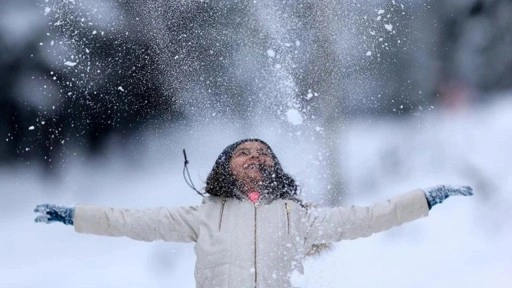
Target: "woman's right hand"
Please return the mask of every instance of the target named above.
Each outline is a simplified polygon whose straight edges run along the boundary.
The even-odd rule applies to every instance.
[[[66,225],[73,225],[74,212],[75,208],[71,207],[59,206],[51,204],[43,204],[35,206],[34,212],[40,214],[33,220],[37,223],[46,223],[61,222]]]

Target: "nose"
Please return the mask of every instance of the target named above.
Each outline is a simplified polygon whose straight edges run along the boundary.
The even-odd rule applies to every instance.
[[[258,160],[258,162],[262,159],[262,155],[259,151],[255,150],[250,150],[250,156],[249,154],[250,159],[254,159]]]

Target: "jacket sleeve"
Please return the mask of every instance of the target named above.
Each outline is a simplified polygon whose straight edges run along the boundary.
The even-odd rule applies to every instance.
[[[418,189],[404,194],[389,200],[367,207],[358,207],[354,206],[350,207],[318,208],[310,210],[307,217],[308,228],[306,236],[306,243],[310,245],[320,243],[327,243],[350,239],[355,239],[361,237],[367,237],[373,234],[428,215],[429,210],[425,195],[423,191]]]
[[[194,242],[197,240],[198,214],[198,207],[157,208],[145,209],[122,209],[106,208],[94,206],[81,206],[76,206],[74,218],[74,228],[76,232],[82,233],[116,237],[125,236],[136,240],[149,241],[160,240],[178,242]]]

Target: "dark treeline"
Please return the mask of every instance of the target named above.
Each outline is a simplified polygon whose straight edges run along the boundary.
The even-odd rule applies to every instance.
[[[125,139],[149,125],[170,124],[210,110],[246,121],[254,107],[267,110],[270,97],[295,103],[325,126],[342,121],[347,115],[388,114],[403,115],[453,97],[453,85],[472,92],[473,97],[512,87],[512,17],[512,1],[475,1],[461,4],[456,1],[429,1],[416,4],[384,3],[364,6],[334,1],[293,1],[289,3],[268,0],[261,4],[249,4],[244,1],[141,1],[116,1],[112,6],[85,7],[81,4],[66,1],[50,2],[38,7],[37,15],[47,14],[36,33],[27,33],[23,42],[14,42],[6,32],[0,35],[0,163],[39,162],[48,167],[57,167],[60,158],[66,157],[66,147],[78,147],[94,154],[100,151],[105,140],[114,133]],[[2,11],[22,9],[29,1],[5,1]],[[197,90],[207,94],[206,98],[189,99]],[[292,82],[294,87],[280,87],[284,80]]]

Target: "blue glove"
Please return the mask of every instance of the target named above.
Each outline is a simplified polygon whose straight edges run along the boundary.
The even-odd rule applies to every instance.
[[[44,223],[61,222],[67,225],[73,225],[73,221],[75,208],[60,206],[55,205],[51,204],[43,204],[41,205],[37,205],[33,212],[41,214],[33,220],[37,223],[42,222]]]
[[[448,197],[456,195],[469,196],[473,195],[473,191],[472,187],[468,186],[459,186],[441,185],[437,185],[424,189],[429,208],[430,209],[435,205],[443,202]]]

